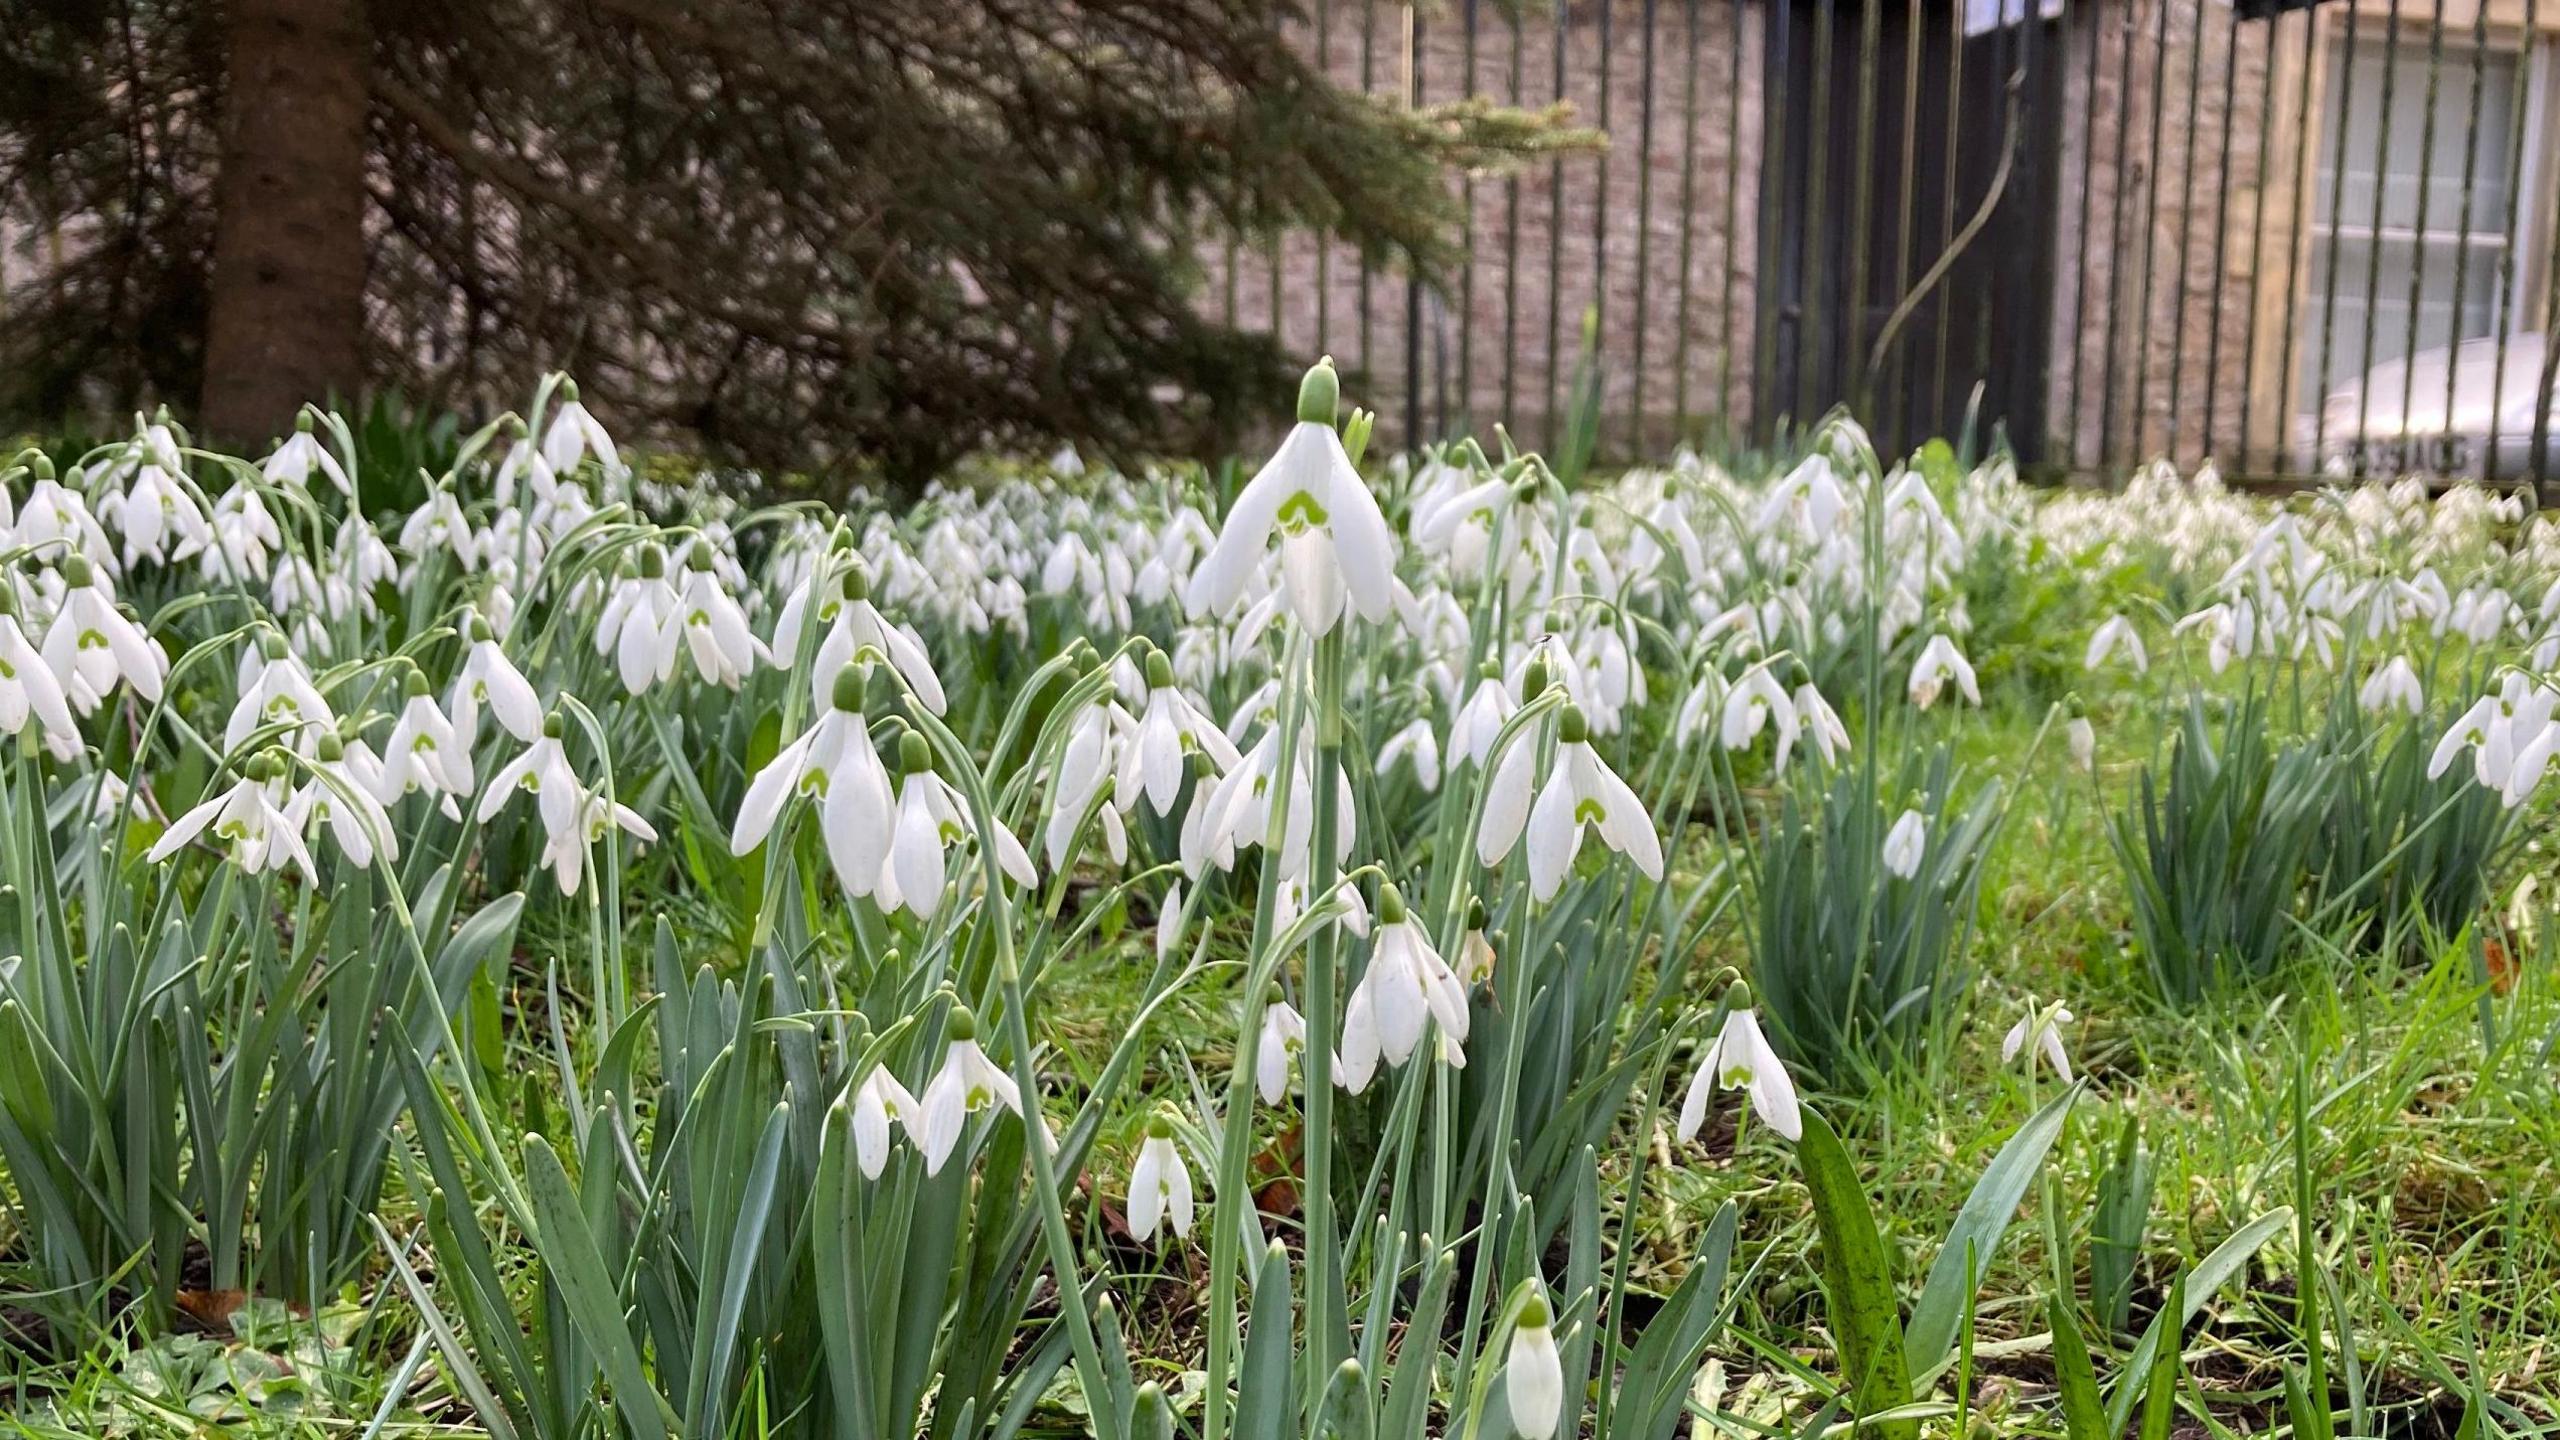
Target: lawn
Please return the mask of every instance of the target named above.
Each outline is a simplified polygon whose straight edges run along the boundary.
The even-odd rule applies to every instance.
[[[269,455],[208,452],[163,417],[79,453],[26,450],[1,476],[0,1333],[11,1433],[45,1436],[1444,1436],[2448,1436],[2559,1433],[2560,1027],[2547,766],[2560,747],[2560,530],[2511,496],[2380,484],[2276,501],[2156,468],[2111,491],[2046,492],[1949,443],[1884,458],[1840,415],[1773,452],[1589,475],[1485,438],[1388,456],[1321,366],[1267,458],[1117,475],[1060,457],[957,474],[909,505],[832,507],[625,452],[559,376],[514,414],[397,458],[324,411]]]

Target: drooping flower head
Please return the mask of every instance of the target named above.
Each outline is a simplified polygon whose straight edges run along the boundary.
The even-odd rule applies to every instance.
[[[1393,612],[1396,541],[1374,497],[1359,475],[1333,426],[1339,402],[1339,380],[1328,358],[1309,370],[1301,386],[1296,422],[1268,461],[1238,495],[1214,546],[1192,574],[1185,601],[1193,615],[1224,614],[1241,595],[1275,530],[1279,532],[1283,581],[1293,611],[1311,634],[1328,634],[1347,607],[1369,623],[1383,623]]]

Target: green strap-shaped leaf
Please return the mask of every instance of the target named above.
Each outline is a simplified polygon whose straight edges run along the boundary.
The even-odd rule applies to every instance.
[[[2169,1440],[2175,1417],[2176,1394],[2183,1374],[2183,1363],[2178,1329],[2172,1328],[2164,1337],[2166,1342],[2157,1348],[2150,1371],[2139,1440]],[[2185,1282],[2182,1278],[2173,1284],[2169,1313],[2182,1313],[2185,1309],[2183,1298]],[[2293,1378],[2289,1370],[2287,1378],[2289,1387]]]
[[[1843,1378],[1856,1416],[1868,1417],[1910,1402],[1911,1380],[1889,1265],[1858,1175],[1835,1133],[1816,1111],[1806,1108],[1797,1154],[1812,1201],[1822,1249],[1820,1265],[1830,1324],[1842,1358]],[[1919,1425],[1914,1419],[1895,1419],[1873,1427],[1884,1440],[1917,1440]]]
[[[617,1405],[640,1440],[666,1440],[671,1421],[651,1384],[624,1315],[611,1273],[585,1220],[576,1192],[557,1154],[543,1137],[531,1134],[525,1141],[526,1185],[537,1223],[535,1246],[581,1337],[597,1352]]]
[[[2180,1278],[2183,1300],[2171,1310],[2156,1315],[2127,1360],[2108,1403],[2106,1434],[2121,1436],[2161,1344],[2165,1323],[2173,1337],[2208,1299],[2242,1270],[2251,1256],[2293,1220],[2292,1206],[2272,1210],[2233,1234]]]
[[[1236,1440],[1274,1440],[1295,1430],[1296,1388],[1292,1371],[1292,1321],[1291,1282],[1287,1251],[1276,1239],[1269,1244],[1253,1288],[1239,1376]]]
[[[1394,1359],[1388,1385],[1383,1431],[1390,1436],[1422,1435],[1426,1410],[1431,1395],[1437,1346],[1408,1345]],[[1420,1287],[1411,1311],[1407,1333],[1413,1335],[1439,1335],[1455,1277],[1455,1250],[1435,1247],[1423,1265]]]
[[[1987,1270],[2002,1235],[2028,1191],[2081,1089],[2076,1084],[2038,1110],[2007,1142],[1976,1183],[1938,1253],[1909,1320],[1906,1335],[1908,1362],[1915,1371],[1929,1373],[1944,1359],[1956,1333],[1962,1312],[1971,1306],[1975,1291],[1967,1273],[1968,1246],[1976,1257],[1976,1270]]]
[[[2090,1353],[2067,1296],[2057,1293],[2048,1301],[2054,1364],[2066,1440],[2107,1440],[2105,1414]]]

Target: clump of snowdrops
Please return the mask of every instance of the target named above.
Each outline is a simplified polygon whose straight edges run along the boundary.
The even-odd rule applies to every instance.
[[[1967,654],[1969,556],[2019,538],[2030,511],[2007,468],[1886,467],[1844,418],[1777,476],[1740,478],[1694,458],[1586,490],[1496,437],[1380,463],[1319,364],[1272,456],[1229,496],[1183,474],[933,492],[910,514],[745,507],[715,491],[636,485],[611,435],[564,378],[472,435],[413,510],[376,514],[348,427],[318,410],[260,461],[203,450],[164,416],[75,461],[23,455],[0,486],[0,813],[0,1136],[25,1345],[67,1353],[106,1329],[160,1330],[196,1288],[404,1314],[387,1413],[426,1375],[493,1434],[1010,1435],[1069,1394],[1099,1434],[1673,1435],[1747,1224],[1732,1205],[1692,1227],[1676,1290],[1639,1294],[1631,1272],[1649,1174],[1662,1165],[1800,1166],[1822,1209],[1827,1266],[1860,1263],[1859,1177],[1803,1088],[1852,1089],[1959,1031],[1979,879],[2011,792],[1952,758],[1986,681]],[[1901,1425],[1969,1333],[1973,1286],[2076,1099],[2058,1003],[2012,1026],[2006,1049],[2066,1078],[1985,1175],[1904,1324],[1897,1296],[1837,1277],[1838,1408]],[[2519,604],[2384,575],[2318,592],[2305,532],[2274,530],[2200,618],[2214,660],[2444,619],[2486,649],[2526,623]],[[2436,747],[2519,799],[2548,760],[2546,692],[2507,679]],[[1144,975],[1107,1046],[1062,1054],[1042,1017],[1096,958]],[[1149,1254],[1192,1277],[1178,1354],[1136,1347],[1123,1271]],[[1209,1046],[1167,1020],[1200,1003],[1231,1017]],[[2380,668],[2367,711],[2424,704]],[[2094,669],[2145,627],[2101,626]],[[2090,724],[2054,715],[2084,761]]]

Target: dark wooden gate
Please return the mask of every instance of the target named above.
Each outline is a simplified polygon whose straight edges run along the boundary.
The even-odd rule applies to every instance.
[[[2006,15],[1982,13],[2005,0],[1972,0],[1982,33],[1965,35],[1964,0],[1778,0],[1765,51],[1768,81],[1761,191],[1761,320],[1755,359],[1763,433],[1775,422],[1810,423],[1835,403],[1850,403],[1889,455],[1936,435],[1958,435],[1982,389],[1976,436],[2002,429],[2025,462],[2042,459],[2051,337],[2064,61],[2059,21],[2029,15],[2037,0],[2006,0]]]

